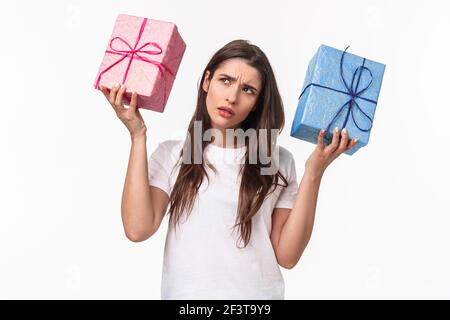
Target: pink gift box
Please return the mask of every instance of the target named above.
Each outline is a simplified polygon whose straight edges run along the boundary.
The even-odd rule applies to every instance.
[[[163,112],[186,47],[185,43],[178,32],[177,27],[174,23],[156,20],[123,14],[119,14],[116,20],[111,37],[94,83],[96,89],[100,90],[100,85],[111,89],[116,83],[125,84],[127,89],[123,97],[123,104],[129,105],[132,92],[136,90],[138,94],[137,107],[159,112]]]

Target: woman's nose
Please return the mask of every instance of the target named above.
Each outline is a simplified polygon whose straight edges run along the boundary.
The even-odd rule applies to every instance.
[[[235,104],[237,102],[239,89],[236,87],[232,87],[230,88],[229,88],[227,100],[230,104],[231,103]]]

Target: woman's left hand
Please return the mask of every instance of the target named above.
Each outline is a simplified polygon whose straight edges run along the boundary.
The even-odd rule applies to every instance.
[[[348,144],[348,134],[345,128],[341,131],[342,138],[339,144],[339,132],[338,127],[334,129],[332,141],[329,145],[325,146],[323,141],[325,135],[324,130],[321,130],[319,134],[316,147],[313,152],[308,159],[305,164],[305,168],[307,172],[317,177],[321,178],[326,169],[331,162],[344,152],[350,149],[357,143],[357,139],[352,139]]]

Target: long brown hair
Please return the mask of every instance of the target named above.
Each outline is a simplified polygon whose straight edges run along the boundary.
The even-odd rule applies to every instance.
[[[266,56],[260,48],[245,40],[234,40],[225,45],[214,54],[205,69],[198,87],[198,95],[196,108],[189,125],[187,137],[184,143],[190,145],[190,150],[194,150],[195,146],[194,137],[194,122],[200,120],[203,132],[211,128],[211,123],[206,104],[206,93],[202,87],[207,70],[209,70],[209,81],[213,78],[215,72],[221,63],[232,58],[243,58],[251,66],[258,70],[261,78],[261,91],[257,99],[255,111],[251,112],[241,124],[242,130],[253,129],[260,133],[259,129],[266,129],[267,135],[263,140],[269,143],[264,147],[268,155],[272,155],[271,129],[278,129],[279,134],[284,126],[284,112],[282,100],[278,90],[274,74],[270,64]],[[250,240],[252,224],[252,218],[258,211],[267,195],[275,190],[279,177],[287,187],[287,179],[278,171],[273,175],[260,175],[261,167],[271,166],[271,162],[262,165],[259,160],[254,165],[249,162],[249,141],[245,139],[246,150],[245,157],[245,163],[239,172],[242,176],[239,194],[238,211],[234,228],[239,228],[241,239],[246,247]],[[169,222],[175,228],[186,208],[189,216],[199,189],[205,176],[209,180],[207,172],[204,166],[205,160],[198,164],[194,163],[194,156],[192,151],[190,164],[182,163],[170,197]],[[201,141],[201,152],[203,161],[203,151],[211,141]],[[257,134],[256,149],[261,147],[260,134]],[[217,172],[211,163],[206,163],[213,171]],[[179,157],[183,156],[182,150]]]

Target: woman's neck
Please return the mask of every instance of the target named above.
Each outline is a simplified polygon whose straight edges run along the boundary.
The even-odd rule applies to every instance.
[[[221,129],[217,128],[221,133],[222,137],[218,137],[214,136],[213,140],[215,140],[210,143],[213,144],[218,147],[227,148],[238,148],[242,146],[242,144],[239,144],[237,138],[234,134],[229,137],[229,139],[227,139],[226,130],[228,129]],[[236,130],[231,128],[228,130]]]

